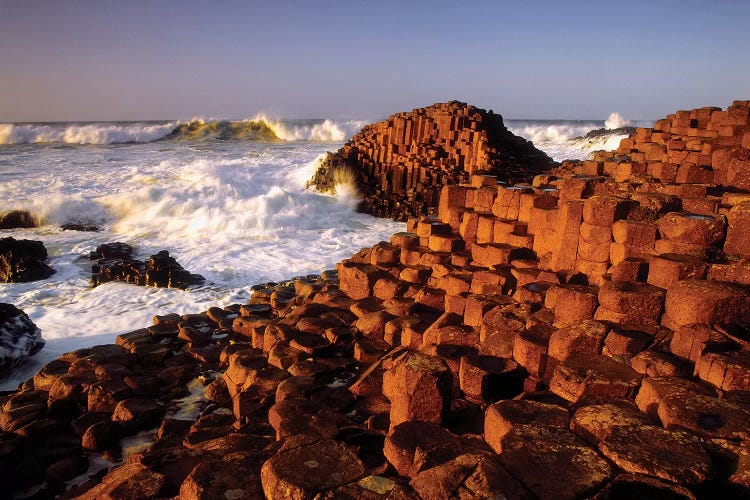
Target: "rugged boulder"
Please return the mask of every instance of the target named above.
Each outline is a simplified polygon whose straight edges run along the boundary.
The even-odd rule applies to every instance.
[[[34,281],[49,278],[55,271],[45,263],[48,256],[46,249],[41,241],[29,240],[17,240],[11,237],[0,239],[0,282],[10,283]]]
[[[36,227],[36,223],[32,215],[28,211],[22,210],[7,211],[9,212],[0,213],[0,229],[32,228]]]
[[[104,283],[112,281],[120,281],[145,286],[177,288],[185,288],[202,283],[205,279],[184,269],[165,249],[153,255],[145,262],[132,258],[133,248],[127,244],[118,242],[101,245],[88,257],[97,262],[92,265],[92,273],[91,284],[92,288]]]
[[[367,126],[336,152],[328,154],[309,184],[324,192],[334,192],[343,184],[355,187],[363,199],[361,210],[377,216],[403,220],[410,216],[435,214],[442,186],[467,182],[471,174],[485,174],[494,176],[503,181],[529,180],[532,175],[552,166],[553,162],[547,155],[522,138],[516,136],[506,129],[501,115],[456,101],[452,101],[393,115],[385,121]]]
[[[11,304],[0,303],[0,373],[8,369],[21,364],[29,357],[37,353],[46,344],[41,336],[41,332],[25,313]]]

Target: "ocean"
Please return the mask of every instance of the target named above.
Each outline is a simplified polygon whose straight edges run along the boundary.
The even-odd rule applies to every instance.
[[[356,213],[356,195],[342,188],[336,196],[324,195],[305,189],[305,184],[326,152],[336,150],[365,124],[379,120],[276,120],[261,115],[247,120],[206,120],[146,122],[70,123],[0,123],[0,210],[29,209],[41,226],[33,229],[0,230],[0,235],[44,241],[56,274],[45,280],[30,283],[0,284],[0,302],[12,303],[26,312],[42,331],[47,345],[27,363],[2,376],[0,390],[10,390],[60,354],[91,345],[114,342],[116,335],[150,325],[153,315],[171,313],[195,313],[214,307],[247,302],[252,284],[284,280],[333,268],[336,262],[405,228],[404,224]],[[206,278],[205,285],[187,290],[146,288],[122,283],[109,283],[89,289],[91,263],[86,256],[100,244],[117,241],[130,243],[141,260],[165,249],[185,268]],[[505,120],[506,126],[558,160],[587,158],[595,149],[615,149],[624,136],[613,132],[582,139],[588,131],[630,125],[614,112],[607,120]],[[96,232],[60,229],[64,223],[98,227]],[[640,122],[632,125],[651,126],[653,122]]]

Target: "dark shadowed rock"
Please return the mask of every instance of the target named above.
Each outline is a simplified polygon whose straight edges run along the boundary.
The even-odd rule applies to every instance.
[[[10,283],[34,281],[49,278],[55,271],[45,263],[48,256],[46,249],[41,241],[27,240],[17,240],[10,237],[0,239],[0,282]]]
[[[133,250],[130,245],[123,243],[109,243],[98,247],[95,251],[90,254],[89,259],[98,261],[92,267],[91,287],[95,287],[103,283],[114,281],[119,281],[144,286],[179,288],[183,289],[203,283],[205,280],[201,275],[193,274],[186,270],[165,250],[153,255],[145,262],[131,258]]]
[[[612,470],[607,461],[572,433],[564,429],[525,425],[516,427],[503,438],[500,459],[505,468],[535,494],[540,498],[570,499],[583,497],[594,492],[610,478]]]
[[[36,226],[36,222],[30,213],[24,210],[14,210],[0,214],[0,229],[32,228]]]

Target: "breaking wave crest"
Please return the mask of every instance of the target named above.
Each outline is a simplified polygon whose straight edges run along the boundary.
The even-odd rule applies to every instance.
[[[144,143],[156,141],[167,136],[175,130],[177,122],[164,122],[154,123],[142,122],[140,123],[53,123],[49,124],[33,123],[20,123],[0,124],[0,145],[11,144],[50,143],[89,144]]]
[[[155,122],[103,122],[81,123],[10,123],[0,124],[0,145],[58,143],[84,145],[146,143],[162,140],[197,141],[215,140],[232,141],[262,141],[266,142],[291,141],[342,142],[362,128],[368,122],[356,120],[340,121],[327,119],[323,120],[284,120],[272,119],[260,114],[252,118],[244,120],[216,120],[194,119],[187,121]]]
[[[584,121],[576,120],[506,120],[506,124],[511,132],[533,142],[535,146],[543,150],[556,161],[561,161],[567,159],[588,159],[595,150],[612,150],[618,147],[621,140],[629,135],[631,131],[628,127],[637,126],[645,126],[650,127],[654,123],[647,121],[639,121],[633,122],[624,118],[618,112],[612,112],[606,120],[588,120]]]
[[[247,120],[237,121],[215,120],[210,121],[194,120],[189,122],[180,124],[164,138],[190,141],[211,139],[224,140],[269,141],[280,140],[270,125],[262,120]]]

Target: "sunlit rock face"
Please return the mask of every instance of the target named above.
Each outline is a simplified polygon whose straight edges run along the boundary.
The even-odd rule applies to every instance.
[[[442,185],[467,182],[471,174],[484,174],[496,176],[503,181],[520,181],[553,165],[552,160],[526,140],[516,136],[507,130],[500,115],[456,101],[451,101],[392,115],[389,119],[366,127],[336,152],[329,154],[309,184],[324,192],[337,192],[343,189],[356,189],[362,198],[361,210],[377,216],[403,220],[410,216],[435,214]]]

